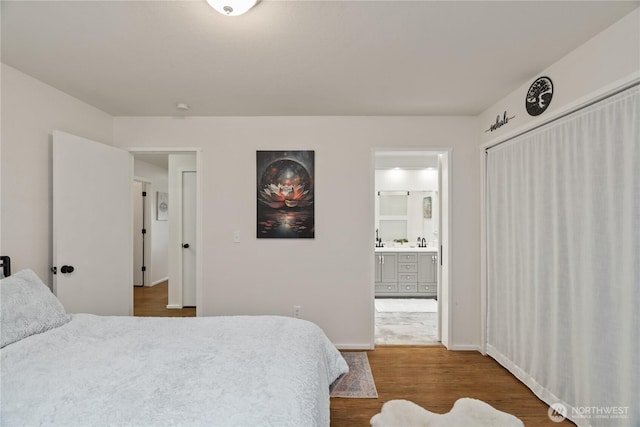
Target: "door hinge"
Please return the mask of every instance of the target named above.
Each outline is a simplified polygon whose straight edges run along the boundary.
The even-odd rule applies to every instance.
[[[145,272],[146,270],[146,266],[142,266],[141,271]]]
[[[141,233],[142,231],[142,234],[146,234],[146,229],[142,229]]]
[[[147,196],[147,192],[145,191],[143,191],[142,194],[143,197],[146,197]]]

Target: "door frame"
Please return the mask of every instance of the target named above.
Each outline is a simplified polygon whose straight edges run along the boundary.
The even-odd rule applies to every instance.
[[[438,178],[439,198],[438,203],[440,211],[439,218],[439,241],[437,275],[438,321],[438,337],[440,341],[446,348],[450,347],[452,342],[453,306],[452,290],[453,286],[453,262],[452,258],[453,248],[453,237],[452,204],[453,198],[452,169],[453,149],[438,147],[399,148],[395,147],[387,147],[383,148],[372,148],[370,155],[370,202],[372,218],[371,223],[374,228],[371,233],[371,237],[375,235],[375,202],[373,198],[375,193],[375,156],[377,152],[394,151],[414,151],[429,152],[446,158],[446,170],[441,170],[441,162],[438,162]],[[375,348],[375,286],[372,282],[371,288],[371,349]],[[447,180],[447,188],[446,207],[442,202],[443,198],[441,176],[446,174]],[[443,217],[446,213],[448,242],[442,242],[443,231],[442,227]],[[441,307],[444,303],[447,309],[447,315],[443,319]],[[443,270],[447,275],[446,280],[442,279]],[[442,330],[446,331],[446,337],[442,337]],[[446,292],[441,288],[446,284]],[[441,301],[444,293],[446,301]]]
[[[197,249],[196,254],[196,316],[201,316],[204,311],[202,293],[202,238],[202,158],[202,149],[198,147],[131,147],[126,149],[132,154],[132,162],[135,154],[149,154],[153,153],[170,155],[173,154],[188,154],[195,155],[196,161],[196,245]],[[181,245],[181,232],[177,239],[170,236],[168,245]],[[180,302],[180,306],[172,306],[166,308],[182,308],[182,284],[181,282],[179,288]],[[133,216],[131,222],[131,227],[133,227]],[[182,264],[180,260],[180,269]]]
[[[179,229],[180,231],[180,236],[181,244],[185,243],[184,234],[184,215],[183,217],[184,209],[184,181],[185,173],[196,173],[196,193],[198,188],[197,180],[198,178],[198,174],[197,167],[195,171],[190,168],[179,167],[181,168],[177,168],[177,173],[180,174],[180,194],[179,196],[180,204],[181,225]],[[180,284],[180,298],[181,308],[185,308],[184,299],[185,292],[184,279],[184,253],[179,259],[180,270],[182,274]],[[196,259],[200,248],[197,243],[198,239],[196,238]],[[197,297],[196,299],[196,310],[197,308]],[[198,204],[196,201],[196,211]],[[196,230],[196,236],[198,235]]]
[[[138,182],[142,183],[144,189],[147,193],[143,213],[143,222],[146,228],[146,231],[144,239],[144,251],[143,264],[146,268],[143,274],[143,280],[144,286],[150,286],[152,277],[151,252],[150,248],[152,247],[152,229],[151,225],[152,217],[152,209],[151,196],[153,189],[153,183],[149,179],[137,176],[134,175],[132,182]],[[135,200],[135,194],[132,194],[132,205]],[[133,231],[135,238],[135,228]]]

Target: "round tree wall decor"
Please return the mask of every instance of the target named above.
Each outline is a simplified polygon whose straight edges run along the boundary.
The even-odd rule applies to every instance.
[[[533,116],[537,116],[543,113],[548,107],[553,96],[553,83],[549,77],[540,77],[534,81],[527,92],[525,106],[526,104],[526,109],[529,115]]]

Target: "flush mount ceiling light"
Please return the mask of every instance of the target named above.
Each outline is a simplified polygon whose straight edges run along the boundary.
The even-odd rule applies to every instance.
[[[220,13],[227,16],[238,16],[243,14],[250,10],[257,2],[259,0],[207,0],[207,3],[213,8]]]

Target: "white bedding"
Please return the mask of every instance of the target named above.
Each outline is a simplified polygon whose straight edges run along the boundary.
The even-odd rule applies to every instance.
[[[348,368],[344,360],[319,327],[310,322],[286,317],[252,316],[175,318],[104,317],[78,313],[69,323],[46,332],[28,337],[1,349],[1,424],[9,426],[57,425],[62,426],[166,426],[189,425],[256,427],[261,426],[329,426],[329,385]]]

